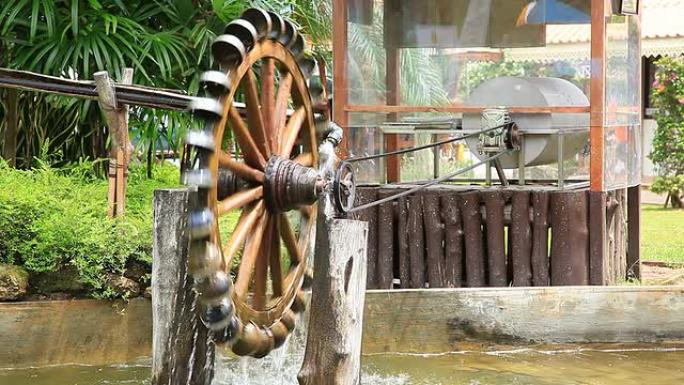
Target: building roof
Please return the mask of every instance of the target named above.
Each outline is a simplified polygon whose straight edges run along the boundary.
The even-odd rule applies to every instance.
[[[680,55],[684,53],[684,0],[644,0],[642,15],[642,55],[647,56],[667,55],[669,56]],[[553,61],[561,59],[572,60],[583,60],[589,57],[591,29],[590,24],[576,24],[572,25],[547,25],[546,34],[547,45],[543,47],[526,48],[506,50],[506,59],[516,61]]]

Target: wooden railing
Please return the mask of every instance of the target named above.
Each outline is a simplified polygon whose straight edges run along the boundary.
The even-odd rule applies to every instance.
[[[41,92],[97,101],[104,113],[112,140],[109,165],[109,188],[108,197],[110,217],[122,216],[125,211],[125,204],[128,163],[130,159],[131,146],[128,135],[128,105],[170,110],[185,110],[192,97],[180,91],[139,86],[131,84],[133,74],[132,69],[125,69],[124,82],[118,83],[113,82],[106,71],[99,72],[94,75],[95,80],[75,80],[39,74],[32,72],[0,68],[0,87],[20,91]],[[8,110],[8,121],[6,139],[9,138],[9,143],[14,143],[14,149],[9,151],[16,153],[16,135],[18,131],[18,119],[16,119],[16,108]],[[6,151],[6,157],[14,157]],[[4,143],[7,148],[8,139]],[[16,93],[12,93],[17,100]]]

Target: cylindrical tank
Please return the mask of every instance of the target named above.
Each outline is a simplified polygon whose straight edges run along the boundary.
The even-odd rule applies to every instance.
[[[529,77],[499,77],[484,82],[471,93],[465,104],[469,106],[513,107],[589,106],[588,98],[578,87],[566,80],[557,78]],[[558,137],[560,129],[564,131],[563,154],[565,159],[571,158],[581,150],[588,140],[589,113],[544,113],[534,114],[510,113],[512,120],[517,124],[524,137],[525,165],[532,166],[554,163],[558,162]],[[482,115],[475,113],[463,115],[463,127],[465,134],[482,130]],[[500,158],[503,168],[518,168],[518,152],[513,152]],[[482,159],[487,156],[478,154],[478,137],[465,140],[472,152]]]

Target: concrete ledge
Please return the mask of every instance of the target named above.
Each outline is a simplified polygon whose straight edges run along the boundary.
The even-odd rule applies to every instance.
[[[473,343],[516,345],[562,343],[633,343],[671,341],[684,342],[684,287],[619,286],[615,287],[584,286],[579,287],[456,289],[369,291],[366,301],[366,315],[364,327],[364,353],[398,352],[437,353],[466,349]]]
[[[0,303],[0,368],[55,365],[73,363],[94,365],[131,362],[140,357],[151,356],[152,322],[151,302],[146,299],[135,299],[127,303],[90,300],[21,302],[17,303]]]
[[[434,353],[470,349],[476,344],[526,345],[530,344],[684,342],[684,287],[659,287],[626,286],[622,287],[578,287],[455,289],[368,291],[365,304],[363,353],[403,352]],[[131,362],[140,357],[147,357],[151,354],[152,328],[150,300],[136,299],[127,303],[90,300],[0,303],[0,368],[54,365],[72,363],[99,365]]]

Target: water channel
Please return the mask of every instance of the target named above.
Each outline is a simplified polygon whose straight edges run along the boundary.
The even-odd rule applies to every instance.
[[[403,355],[395,354],[364,356],[362,383],[366,385],[551,385],[572,384],[603,385],[672,385],[684,383],[684,350],[664,347],[614,348],[603,346],[553,350],[540,350],[520,349],[504,351],[476,352],[458,352],[442,355]],[[82,366],[78,365],[17,369],[0,369],[0,385],[100,385],[149,384],[149,358],[128,365],[110,366]],[[296,376],[301,360],[301,355],[282,350],[264,360],[222,358],[217,369],[214,385],[267,385],[296,384]]]

